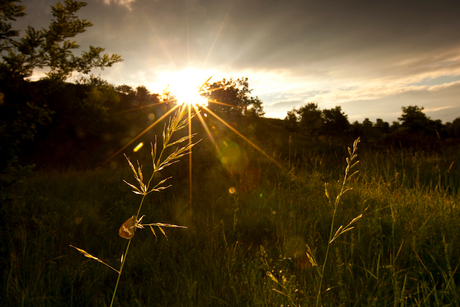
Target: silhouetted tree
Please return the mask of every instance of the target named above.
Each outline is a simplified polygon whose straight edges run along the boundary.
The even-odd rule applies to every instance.
[[[364,132],[363,125],[356,120],[351,125],[350,129],[353,136],[353,138],[355,138],[359,137],[363,138],[364,134]]]
[[[142,84],[141,86],[137,86],[135,92],[135,104],[138,105],[143,105],[147,103],[151,97],[150,91],[144,86]]]
[[[12,41],[9,37],[4,38],[1,44],[9,43],[8,54],[3,56],[3,60],[1,64],[1,71],[11,77],[20,78],[28,77],[32,75],[34,68],[39,67],[48,67],[49,71],[46,74],[48,78],[64,81],[75,71],[87,74],[94,68],[101,68],[110,67],[114,64],[122,61],[121,57],[116,54],[102,54],[105,48],[90,46],[88,51],[82,52],[80,56],[76,56],[72,51],[80,48],[73,39],[76,35],[85,32],[88,27],[92,26],[92,23],[86,20],[81,20],[74,14],[80,9],[88,4],[84,2],[79,2],[72,0],[65,0],[64,5],[58,2],[55,6],[51,6],[52,14],[54,18],[47,29],[37,30],[29,25],[25,32],[25,36],[17,40]],[[2,29],[7,24],[2,22]],[[16,11],[21,10],[16,7]]]
[[[380,130],[381,132],[388,133],[390,132],[390,127],[389,123],[384,121],[380,118],[377,118],[376,120],[376,124],[375,122],[374,127]]]
[[[401,128],[401,124],[397,121],[393,121],[391,126],[390,127],[390,131],[393,133],[399,131]]]
[[[320,110],[316,103],[311,102],[297,109],[293,107],[292,111],[288,111],[287,115],[285,119],[287,129],[293,130],[296,128],[304,134],[315,136],[321,133],[332,134],[344,133],[350,126],[347,115],[343,113],[340,106],[338,106],[332,109]]]
[[[365,118],[365,119],[362,124],[364,126],[362,127],[366,127],[368,128],[373,126],[373,123],[368,119],[370,118]]]
[[[322,112],[316,103],[311,102],[299,108],[295,110],[295,111],[299,118],[299,127],[303,133],[311,135],[318,135],[324,125],[324,120]]]
[[[298,119],[297,115],[296,110],[294,107],[291,111],[288,111],[286,116],[284,120],[284,125],[286,130],[290,132],[294,132],[298,130]]]
[[[79,82],[80,85],[84,85],[86,87],[85,92],[87,96],[81,99],[81,108],[84,115],[81,119],[87,118],[85,126],[88,129],[96,131],[99,129],[93,125],[98,125],[101,121],[105,121],[108,115],[108,109],[117,110],[120,102],[120,96],[117,92],[114,86],[99,77],[90,76],[89,78],[83,79]]]
[[[460,117],[457,117],[452,123],[452,135],[455,137],[460,138]]]
[[[0,52],[5,50],[9,50],[13,47],[14,41],[12,38],[19,35],[19,31],[14,29],[11,24],[11,21],[16,21],[16,18],[25,16],[26,14],[24,12],[25,7],[15,4],[15,2],[21,2],[18,0],[2,0],[0,3]]]
[[[265,115],[265,113],[262,105],[262,101],[256,96],[257,97],[251,97],[247,98],[247,106],[251,106],[250,107],[248,110],[246,106],[245,114],[246,116],[255,117],[261,117]]]
[[[344,132],[351,126],[348,120],[348,116],[342,111],[341,106],[337,106],[331,109],[326,109],[322,111],[324,120],[324,129],[325,133],[334,134],[339,134]]]
[[[247,114],[248,107],[250,106],[250,101],[252,89],[249,89],[249,84],[248,79],[247,77],[244,77],[237,79],[234,84],[234,86],[238,89],[237,91],[237,95],[238,99],[237,102],[237,106],[242,110],[243,114]],[[260,105],[261,107],[261,102],[259,99]]]
[[[147,100],[150,96],[151,95],[150,92],[145,86],[141,85],[136,87],[136,95],[137,99],[142,100]]]
[[[19,143],[23,140],[32,140],[37,132],[38,127],[50,122],[51,116],[56,110],[50,109],[50,101],[44,98],[59,92],[63,94],[64,81],[74,72],[89,74],[93,68],[99,68],[110,67],[123,59],[118,55],[102,54],[104,48],[90,46],[88,51],[84,51],[77,55],[72,52],[79,48],[73,38],[78,34],[85,32],[92,24],[86,20],[81,20],[76,16],[76,12],[87,3],[70,0],[65,0],[64,5],[59,3],[51,7],[53,19],[47,29],[37,30],[30,25],[25,31],[25,35],[18,39],[12,39],[18,35],[18,31],[13,29],[9,22],[25,15],[23,11],[24,7],[14,4],[18,1],[5,0],[0,2],[0,51],[8,51],[2,55],[0,63],[0,95],[3,99],[0,109],[0,160],[4,163],[0,166],[0,170],[13,160],[19,148]],[[43,87],[39,88],[24,79],[31,76],[35,68],[48,68],[46,75],[47,82],[42,82]]]
[[[445,137],[447,133],[445,130],[445,127],[440,119],[434,120],[429,119],[429,126],[427,129],[427,130],[431,135],[435,135],[439,138]]]
[[[430,119],[423,113],[424,107],[419,107],[415,105],[415,106],[402,107],[403,114],[398,119],[401,123],[401,128],[409,132],[416,132],[420,133],[426,132],[430,124]]]
[[[238,110],[238,89],[234,85],[234,81],[230,80],[223,79],[222,81],[218,81],[211,84],[207,87],[208,91],[206,95],[209,102],[209,107],[212,111],[223,112],[241,112],[241,110]]]
[[[252,91],[249,87],[248,78],[243,77],[237,80],[229,79],[230,80],[225,79],[209,84],[206,88],[206,96],[209,102],[209,108],[214,111],[248,115],[253,116],[264,116],[262,101],[257,97],[251,97],[250,95]],[[252,111],[248,111],[251,109],[252,107]]]
[[[451,123],[446,123],[445,127],[447,132],[450,137],[459,138],[460,138],[460,117],[458,117]]]
[[[116,90],[121,93],[129,96],[130,95],[134,96],[136,94],[135,90],[131,86],[123,84],[116,87]]]

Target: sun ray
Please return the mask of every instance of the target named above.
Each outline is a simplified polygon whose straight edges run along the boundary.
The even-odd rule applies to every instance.
[[[208,84],[208,83],[212,77],[211,75],[199,88],[198,91],[199,93],[203,91],[203,87]]]
[[[156,26],[149,20],[151,19],[147,19],[147,22],[149,26],[151,31],[157,42],[163,52],[164,55],[169,59],[170,63],[172,63],[174,67],[177,67],[177,64],[168,48],[163,39],[157,32],[156,30],[155,32]]]
[[[154,126],[165,118],[179,107],[181,105],[176,105],[159,118],[153,123],[135,137],[125,145],[119,150],[102,163],[100,166],[104,166],[105,165],[129,146],[148,131],[154,127]]]
[[[279,163],[273,158],[266,153],[260,148],[247,138],[234,128],[217,115],[208,108],[203,106],[204,110],[205,109],[212,115],[227,127],[256,149],[274,163],[281,169],[286,171],[286,169]]]
[[[211,55],[213,51],[215,45],[223,29],[226,22],[229,17],[233,4],[233,2],[232,2],[229,7],[227,12],[222,22],[214,40],[206,57],[203,63],[202,68],[203,68],[206,66],[207,62]]]
[[[186,26],[186,41],[187,47],[186,45],[187,51],[187,63],[189,66],[190,60],[190,35],[189,16],[189,11],[190,13],[189,5],[189,1],[186,1],[186,12],[185,16]]]
[[[192,220],[192,145],[191,147],[192,141],[192,130],[191,111],[191,104],[188,104],[188,119],[189,123],[188,127],[189,137],[189,194],[190,214],[190,223]]]
[[[221,154],[221,151],[214,139],[214,138],[211,133],[208,126],[204,120],[202,115],[200,114],[202,113],[197,112],[197,116],[201,123],[207,135],[211,141],[214,146],[216,150],[219,155]]]
[[[111,116],[113,116],[121,114],[127,113],[138,110],[143,109],[149,107],[157,106],[162,104],[166,104],[173,101],[169,100],[168,101],[164,101],[156,103],[149,104],[144,106],[142,106],[135,108],[118,112],[116,113],[111,114]]]
[[[224,86],[219,87],[205,90],[208,92],[212,92],[218,90],[224,89],[227,87]]]
[[[216,100],[212,100],[208,101],[208,102],[221,105],[230,107],[232,108],[243,109],[243,108],[238,106],[232,105],[226,103],[220,102]]]

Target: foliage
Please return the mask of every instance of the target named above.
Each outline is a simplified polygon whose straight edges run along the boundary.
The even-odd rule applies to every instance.
[[[401,117],[397,119],[401,122],[401,127],[411,132],[421,132],[426,130],[427,126],[431,125],[428,117],[423,113],[424,108],[416,106],[410,106],[406,107],[402,107],[402,113]]]
[[[13,29],[9,21],[24,16],[24,8],[8,0],[1,3],[0,28],[0,51],[5,51],[0,62],[0,104],[1,122],[0,171],[18,161],[18,154],[24,145],[24,140],[33,141],[40,128],[51,122],[54,114],[62,120],[67,120],[66,116],[73,112],[62,112],[67,106],[67,111],[76,106],[75,100],[79,100],[78,110],[72,114],[72,121],[80,121],[80,126],[84,126],[89,129],[96,124],[103,122],[107,112],[106,105],[107,101],[114,98],[107,84],[88,84],[95,87],[87,88],[87,97],[77,96],[72,97],[64,90],[70,87],[63,82],[74,72],[88,74],[94,68],[101,68],[110,67],[123,59],[118,55],[102,54],[103,48],[90,46],[88,51],[83,51],[79,57],[72,52],[80,47],[73,38],[84,31],[93,24],[86,20],[80,20],[75,13],[87,3],[68,0],[51,7],[52,13],[54,18],[47,29],[37,30],[30,25],[25,32],[25,35],[18,39],[12,39],[20,33]],[[40,83],[40,88],[35,84],[23,79],[31,76],[36,68],[45,68],[49,69],[46,79]],[[58,93],[61,101],[56,103]],[[81,123],[86,120],[86,124]]]
[[[286,128],[291,131],[296,130],[300,131],[303,134],[311,136],[317,136],[321,134],[341,134],[347,131],[350,127],[347,116],[342,110],[340,106],[334,107],[336,108],[320,110],[317,104],[312,102],[298,108],[295,108],[291,111],[289,111],[285,119],[286,123]]]
[[[252,89],[249,89],[249,85],[248,78],[243,77],[236,80],[230,79],[229,80],[225,79],[207,85],[205,95],[210,103],[209,108],[213,111],[230,113],[235,114],[243,114],[247,116],[258,117],[262,116],[266,113],[263,110],[262,101],[257,97],[250,96]]]
[[[136,96],[137,98],[141,103],[146,101],[150,96],[151,94],[149,90],[144,86],[140,86],[136,87]]]
[[[349,128],[349,124],[347,116],[342,110],[340,106],[336,106],[335,108],[323,110],[324,124],[325,130],[332,133],[340,133],[347,130]]]
[[[457,118],[451,123],[446,123],[446,129],[448,133],[448,135],[450,135],[455,138],[460,138],[460,117],[458,118]]]
[[[423,107],[414,106],[402,107],[403,112],[398,121],[394,121],[391,125],[380,118],[377,118],[375,124],[367,117],[361,124],[357,121],[350,125],[347,116],[342,110],[340,106],[330,109],[320,110],[316,103],[311,102],[306,105],[288,111],[284,121],[284,128],[288,131],[307,137],[318,137],[324,136],[336,138],[340,138],[346,136],[350,136],[354,138],[360,137],[363,142],[370,143],[376,145],[404,146],[407,147],[416,146],[431,150],[439,149],[437,142],[441,139],[457,138],[460,134],[458,133],[459,119],[443,124],[441,120],[432,120],[423,113]]]
[[[306,105],[301,107],[295,111],[300,118],[300,128],[308,134],[314,135],[318,135],[322,131],[324,123],[323,112],[319,109],[317,104],[313,103],[309,103]]]
[[[295,107],[293,110],[287,112],[287,114],[284,120],[284,127],[287,131],[291,132],[295,132],[298,131],[298,120]]]
[[[243,113],[247,116],[252,117],[260,117],[264,116],[265,112],[263,110],[262,102],[257,96],[255,97],[250,97],[247,99],[245,112]],[[247,106],[251,106],[248,110]]]
[[[377,118],[375,123],[374,126],[375,127],[381,131],[384,132],[389,132],[390,127],[388,122],[383,121],[381,118]]]
[[[14,42],[12,38],[19,35],[19,31],[14,29],[9,21],[16,21],[16,18],[25,16],[24,9],[26,7],[15,4],[15,2],[20,2],[20,0],[5,0],[0,3],[0,53],[6,50],[10,50]]]
[[[86,2],[80,2],[72,0],[65,0],[64,5],[58,2],[55,6],[51,6],[52,12],[54,18],[51,22],[48,29],[37,30],[29,25],[24,36],[18,40],[9,41],[8,54],[3,56],[0,68],[3,78],[7,76],[15,78],[22,78],[31,76],[35,68],[49,67],[49,71],[46,74],[48,78],[62,81],[66,79],[75,71],[87,74],[94,68],[102,68],[109,67],[118,62],[122,61],[121,57],[116,54],[109,55],[103,54],[104,48],[91,46],[79,56],[74,55],[72,51],[78,49],[79,45],[71,39],[81,33],[85,32],[88,27],[92,26],[92,23],[86,20],[81,20],[75,15],[77,11],[86,6]]]
[[[362,124],[364,128],[365,127],[372,127],[373,125],[373,123],[368,119],[370,118],[365,118]]]
[[[47,102],[42,95],[35,95],[33,90],[29,84],[25,82],[19,82],[18,84],[9,86],[5,81],[4,86],[0,85],[0,90],[5,97],[3,102],[0,106],[0,172],[13,164],[18,162],[18,154],[22,143],[33,141],[39,127],[49,123],[54,112],[48,107]]]
[[[129,96],[130,95],[135,95],[135,91],[134,90],[131,86],[123,84],[116,87],[116,90],[119,92]]]

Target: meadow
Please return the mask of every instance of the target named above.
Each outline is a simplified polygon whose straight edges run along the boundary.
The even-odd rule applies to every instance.
[[[359,143],[352,138],[326,138],[308,139],[291,135],[261,119],[246,122],[225,118],[228,122],[262,150],[265,155],[216,119],[207,119],[215,145],[196,119],[193,123],[194,141],[201,140],[192,150],[192,182],[190,191],[188,156],[182,157],[181,161],[162,170],[159,179],[171,176],[169,189],[146,196],[141,214],[146,216],[144,220],[182,225],[188,228],[164,228],[166,237],[158,230],[155,235],[148,229],[136,230],[116,294],[115,306],[460,306],[459,282],[460,166],[459,145],[441,143],[428,150],[414,147],[376,146],[363,141]],[[105,166],[81,169],[77,166],[99,155],[107,157],[107,151],[92,147],[65,169],[37,169],[2,191],[1,228],[2,306],[109,306],[118,274],[98,262],[85,257],[69,245],[81,248],[118,269],[128,241],[118,236],[118,229],[125,220],[135,214],[140,200],[122,180],[135,181],[126,159],[120,154]],[[130,147],[125,151],[133,163],[138,159],[145,174],[151,171],[150,145],[156,133],[161,140],[161,128],[143,137],[145,146],[135,154]]]

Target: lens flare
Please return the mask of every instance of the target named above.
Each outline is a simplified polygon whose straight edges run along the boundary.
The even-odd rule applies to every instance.
[[[141,142],[132,150],[135,152],[139,151],[143,146],[143,143]]]

